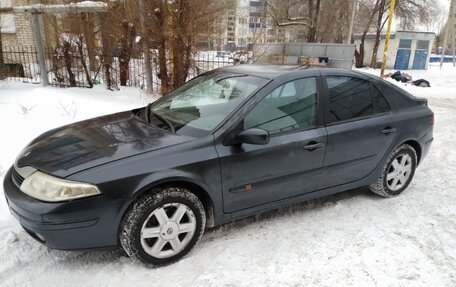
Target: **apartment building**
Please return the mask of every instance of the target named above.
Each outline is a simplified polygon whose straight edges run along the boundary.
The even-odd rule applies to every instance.
[[[214,45],[220,50],[234,50],[250,48],[254,43],[271,43],[285,40],[289,36],[284,29],[280,29],[274,25],[274,21],[268,12],[267,0],[232,0],[232,8],[228,10],[226,14],[218,19],[216,23],[216,32],[217,36]]]

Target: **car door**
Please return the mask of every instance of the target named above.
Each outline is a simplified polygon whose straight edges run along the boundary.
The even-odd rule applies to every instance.
[[[319,90],[320,82],[318,77],[308,77],[299,79],[282,84],[269,93],[244,116],[237,127],[241,130],[252,128],[261,128],[270,132],[270,142],[264,145],[244,144],[225,145],[216,143],[216,148],[220,158],[222,181],[224,212],[229,213],[270,203],[313,191],[316,186],[323,162],[326,142],[326,131],[319,123]]]
[[[400,123],[394,120],[389,104],[376,87],[368,81],[354,76],[334,76],[328,75],[323,82],[327,84],[326,105],[328,107],[326,115],[327,142],[326,155],[324,161],[324,169],[317,189],[323,189],[355,181],[366,177],[373,171],[385,154],[390,148],[396,136],[395,132]]]

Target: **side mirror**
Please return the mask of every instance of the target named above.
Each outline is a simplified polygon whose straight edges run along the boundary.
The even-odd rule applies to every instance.
[[[242,131],[235,136],[237,137],[235,137],[238,142],[250,144],[260,145],[264,145],[268,143],[269,143],[270,137],[269,132],[263,129],[255,128],[251,128]]]

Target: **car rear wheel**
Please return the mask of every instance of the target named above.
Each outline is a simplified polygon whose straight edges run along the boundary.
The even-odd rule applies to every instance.
[[[413,147],[407,144],[403,144],[393,151],[388,158],[386,163],[382,170],[382,174],[377,181],[369,186],[371,191],[383,197],[390,197],[397,196],[405,190],[410,183],[414,175],[417,164],[417,157],[416,152]]]
[[[204,232],[206,218],[204,208],[198,197],[186,189],[170,187],[168,188],[154,190],[137,200],[125,215],[120,225],[119,236],[120,241],[123,248],[130,257],[148,266],[157,266],[169,264],[177,261],[190,252],[200,239]]]

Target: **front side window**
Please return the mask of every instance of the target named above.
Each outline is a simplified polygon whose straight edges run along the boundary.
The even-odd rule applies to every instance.
[[[344,121],[366,116],[373,115],[373,104],[369,82],[357,78],[337,76],[328,76],[327,79],[328,90],[330,99],[330,113],[328,121],[330,123],[340,121]]]
[[[244,129],[253,128],[261,128],[267,130],[272,134],[297,129],[304,129],[316,126],[317,120],[317,86],[315,77],[310,77],[289,82],[280,86],[273,91],[260,102],[255,107],[244,119]]]
[[[178,134],[193,136],[197,137],[207,135],[231,113],[237,106],[254,92],[268,81],[261,78],[239,74],[223,73],[209,73],[192,80],[165,96],[151,107],[151,118],[156,117],[167,123]]]

